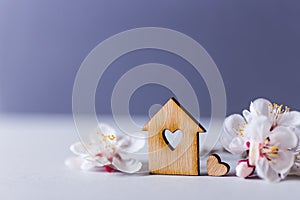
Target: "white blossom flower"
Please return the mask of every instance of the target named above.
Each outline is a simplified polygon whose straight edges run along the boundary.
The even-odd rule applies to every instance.
[[[281,126],[271,130],[272,125],[268,119],[264,116],[259,116],[252,120],[252,122],[248,124],[244,131],[245,137],[249,139],[249,164],[256,167],[256,171],[258,176],[269,181],[278,181],[282,178],[281,176],[287,173],[293,165],[295,157],[293,149],[297,146],[298,142],[298,138],[294,131],[289,127],[285,127]]]
[[[265,116],[271,125],[270,130],[274,130],[276,128],[282,126],[292,128],[296,132],[295,128],[300,126],[300,112],[296,111],[291,111],[286,105],[283,109],[283,105],[273,104],[269,101],[262,98],[260,98],[252,102],[251,102],[249,110],[244,110],[243,115],[235,114],[231,115],[225,119],[224,124],[224,133],[221,138],[220,141],[223,145],[225,149],[234,154],[241,154],[249,148],[249,140],[244,137],[244,131],[247,125],[254,119],[260,116]]]
[[[258,99],[250,103],[250,110],[243,110],[243,115],[234,114],[226,118],[224,122],[224,133],[220,140],[226,150],[234,154],[241,154],[245,152],[249,152],[249,159],[246,164],[243,162],[239,162],[236,172],[238,176],[246,178],[251,170],[250,168],[255,167],[258,175],[262,178],[271,181],[277,181],[286,176],[294,164],[295,162],[295,152],[298,142],[297,131],[296,127],[300,126],[300,112],[296,111],[290,111],[290,109],[277,104],[271,104],[267,99]]]
[[[293,127],[294,128],[300,126],[300,112],[296,111],[290,111],[290,108],[286,106],[280,105],[273,103],[273,104],[269,101],[265,99],[261,98],[260,98],[252,102],[251,102],[249,110],[251,111],[245,110],[243,111],[243,115],[248,123],[254,118],[258,116],[265,116],[270,122],[272,124],[271,129],[273,129],[279,126]]]
[[[142,163],[137,160],[132,158],[128,158],[128,154],[136,152],[143,148],[145,141],[141,139],[137,140],[126,136],[117,136],[114,129],[105,124],[99,124],[99,130],[91,135],[86,145],[80,142],[77,142],[71,145],[70,149],[75,155],[80,157],[82,161],[81,165],[81,169],[86,170],[94,170],[95,168],[104,167],[108,172],[112,169],[116,169],[123,172],[130,173],[135,173],[141,169]]]

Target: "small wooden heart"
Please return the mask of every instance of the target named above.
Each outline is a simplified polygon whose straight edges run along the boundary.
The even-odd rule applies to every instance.
[[[221,161],[220,157],[216,154],[213,154],[208,157],[206,165],[207,171],[209,176],[222,176],[226,175],[229,171],[230,170],[230,166],[226,163],[222,162]]]

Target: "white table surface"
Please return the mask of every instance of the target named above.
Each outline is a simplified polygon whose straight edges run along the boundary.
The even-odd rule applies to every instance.
[[[69,150],[69,145],[78,140],[72,116],[60,115],[2,115],[0,118],[0,155],[1,159],[0,170],[0,200],[29,199],[41,199],[45,200],[52,199],[106,199],[173,199],[206,199],[210,198],[241,199],[299,199],[300,193],[300,177],[290,177],[286,180],[276,184],[270,184],[258,179],[241,179],[234,176],[217,177],[201,176],[192,177],[184,176],[176,176],[148,175],[147,173],[134,175],[126,175],[118,173],[92,172],[84,172],[66,167],[64,163],[67,158],[73,154]],[[236,160],[230,160],[229,156],[224,155],[225,160],[235,164]]]

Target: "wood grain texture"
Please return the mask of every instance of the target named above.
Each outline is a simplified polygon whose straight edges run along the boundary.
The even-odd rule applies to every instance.
[[[226,175],[229,171],[230,170],[230,166],[226,163],[222,162],[220,158],[217,154],[213,154],[208,157],[206,165],[207,171],[209,176],[222,176]]]
[[[150,120],[143,128],[144,131],[148,131],[149,168],[150,174],[162,174],[185,175],[199,175],[199,141],[198,134],[206,131],[174,98],[171,98]],[[163,131],[167,129],[174,133],[178,129],[182,131],[182,138],[178,146],[173,150],[169,148],[163,137]]]

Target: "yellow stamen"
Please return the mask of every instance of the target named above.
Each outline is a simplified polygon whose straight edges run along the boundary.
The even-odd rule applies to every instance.
[[[108,139],[113,140],[116,138],[115,135],[108,135],[108,137],[107,135]]]
[[[247,124],[245,123],[241,124],[237,124],[237,127],[232,126],[234,127],[231,128],[235,131],[236,135],[237,136],[244,137],[244,129],[245,129]]]

